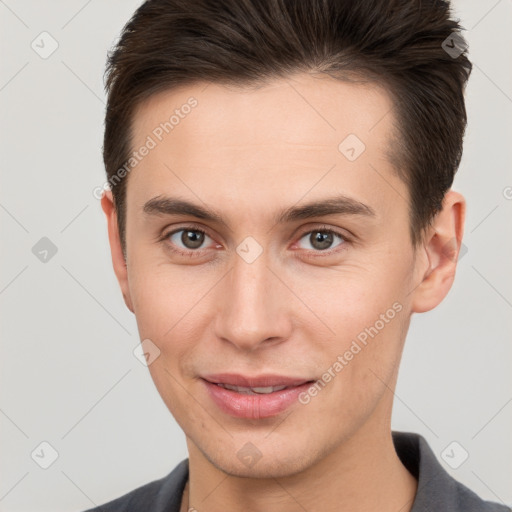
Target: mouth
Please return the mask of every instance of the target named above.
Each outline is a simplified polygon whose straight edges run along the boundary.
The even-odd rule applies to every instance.
[[[238,392],[238,393],[255,395],[262,394],[268,394],[285,389],[288,389],[294,386],[279,386],[257,387],[244,387],[236,386],[220,383],[215,383],[219,386],[223,388]]]
[[[316,379],[297,378],[275,375],[265,375],[254,377],[232,374],[219,374],[206,376],[201,379],[205,384],[209,396],[222,412],[240,418],[260,419],[278,415],[297,401],[299,395],[307,390]]]
[[[267,374],[256,376],[248,376],[240,374],[226,373],[201,376],[203,379],[215,384],[220,384],[226,386],[241,388],[261,389],[273,387],[282,387],[282,388],[299,386],[307,382],[313,382],[317,379],[307,379],[299,377],[292,377],[273,374]]]

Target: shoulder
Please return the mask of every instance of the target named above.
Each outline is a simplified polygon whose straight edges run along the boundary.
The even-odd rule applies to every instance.
[[[512,509],[496,502],[487,501],[483,500],[468,488],[457,482],[458,485],[457,494],[459,510],[470,512],[511,512]]]
[[[139,487],[120,497],[94,508],[89,509],[83,512],[132,512],[143,510],[146,512],[170,512],[179,511],[182,493],[188,477],[188,458],[178,464],[169,474],[160,479],[152,481]]]
[[[418,480],[418,488],[411,512],[443,511],[456,512],[511,512],[510,508],[504,505],[493,502],[483,500],[474,492],[451,476],[440,463],[427,442],[421,435],[413,433],[392,431],[393,439],[396,451],[403,464]]]

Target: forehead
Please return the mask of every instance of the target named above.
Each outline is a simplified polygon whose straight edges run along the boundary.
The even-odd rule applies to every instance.
[[[145,145],[151,147],[137,163],[129,177],[127,205],[132,198],[140,209],[143,202],[161,194],[168,194],[200,198],[236,212],[241,206],[250,215],[261,212],[272,202],[296,202],[307,194],[309,199],[322,196],[327,190],[345,194],[372,205],[376,210],[385,208],[400,195],[404,198],[407,194],[404,184],[397,178],[386,155],[393,128],[392,101],[386,90],[373,83],[346,82],[320,75],[298,74],[285,79],[279,79],[257,88],[227,86],[213,83],[197,83],[157,94],[140,104],[134,115],[132,147],[134,152]],[[232,204],[225,204],[228,197]]]
[[[172,137],[166,137],[169,144],[181,133],[184,137],[192,131],[194,136],[208,139],[209,149],[227,147],[226,135],[231,135],[237,142],[252,145],[263,143],[267,146],[286,141],[293,144],[314,145],[328,147],[337,146],[344,134],[355,133],[362,140],[374,143],[390,129],[392,102],[386,90],[374,83],[341,81],[325,75],[298,74],[282,79],[277,79],[265,85],[246,87],[201,82],[155,94],[139,105],[135,112],[133,126],[134,142],[142,142],[142,138],[170,119],[174,111],[178,111],[172,120]],[[190,110],[186,104],[192,97],[198,104]],[[275,139],[275,133],[283,129],[280,140]],[[193,121],[184,122],[189,116]],[[378,124],[381,130],[374,130]]]

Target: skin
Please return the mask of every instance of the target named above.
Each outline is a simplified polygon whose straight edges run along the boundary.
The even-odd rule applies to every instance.
[[[418,483],[400,462],[391,439],[391,410],[400,359],[411,315],[433,309],[443,300],[453,283],[465,216],[465,199],[452,189],[418,248],[412,246],[409,230],[409,192],[384,155],[393,124],[391,97],[377,85],[341,82],[322,75],[299,74],[253,89],[198,83],[152,96],[137,109],[133,122],[134,148],[140,147],[153,130],[192,95],[199,103],[130,173],[127,187],[126,262],[123,257],[111,193],[107,191],[101,202],[107,221],[114,269],[128,308],[135,314],[141,340],[150,338],[161,353],[148,369],[165,404],[187,436],[190,476],[181,506],[203,511],[389,511],[410,511]],[[276,417],[260,419],[235,418],[221,411],[210,398],[199,376],[210,373],[231,372],[257,376],[264,372],[318,380],[349,347],[358,334],[374,324],[396,302],[403,308],[307,405],[297,403]],[[274,216],[284,208],[326,198],[339,193],[372,207],[376,216],[339,214],[275,224]],[[218,211],[226,224],[199,219],[189,215],[147,215],[142,206],[155,196],[175,196]],[[159,237],[179,228],[200,227],[208,232],[199,250],[185,246],[180,232],[159,242]],[[352,163],[337,149],[341,141],[351,132],[364,142],[366,150]],[[250,264],[235,251],[248,235],[254,238],[264,251]],[[340,231],[347,239],[335,236],[323,255],[313,236],[325,227]],[[242,463],[236,454],[248,441],[257,447],[262,457],[251,467]],[[173,253],[171,247],[187,251],[189,256]]]

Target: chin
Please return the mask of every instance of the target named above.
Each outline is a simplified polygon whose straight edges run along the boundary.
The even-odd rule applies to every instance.
[[[312,454],[304,453],[303,448],[290,446],[286,448],[281,445],[276,447],[267,445],[259,450],[249,442],[231,456],[226,450],[213,453],[208,453],[202,450],[203,454],[214,467],[229,475],[242,478],[279,478],[288,477],[303,471],[315,463],[316,459]]]

